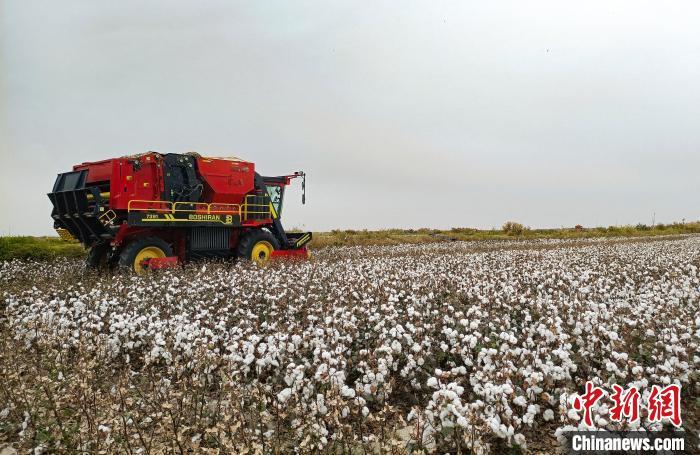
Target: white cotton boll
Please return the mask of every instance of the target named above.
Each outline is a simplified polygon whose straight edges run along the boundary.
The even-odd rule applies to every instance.
[[[341,394],[343,397],[350,398],[354,398],[356,394],[355,390],[345,385],[343,385],[341,389]]]
[[[460,366],[460,367],[453,368],[451,372],[453,374],[466,375],[467,370],[466,369],[464,366]]]
[[[461,396],[464,392],[464,388],[456,383],[450,383],[448,386],[449,389],[454,391],[455,392],[457,396]]]
[[[554,414],[553,410],[549,409],[546,409],[543,414],[543,417],[545,421],[550,421],[554,419]]]
[[[527,400],[524,396],[520,395],[521,396],[517,396],[513,401],[513,403],[519,406],[523,407],[527,406]]]
[[[408,414],[406,418],[406,422],[410,422],[414,418],[416,413],[414,408]]]
[[[292,392],[291,388],[284,388],[277,396],[278,400],[282,403],[284,403],[288,400],[292,393]]]
[[[362,414],[365,418],[366,417],[369,415],[369,410],[366,406],[362,408]]]
[[[515,433],[514,440],[515,444],[516,444],[522,448],[525,448],[526,446],[526,439],[524,435],[520,433],[516,434]]]
[[[489,426],[491,429],[493,433],[498,434],[500,427],[500,421],[495,418],[491,418],[488,422]]]
[[[443,393],[446,399],[450,401],[453,401],[457,399],[457,394],[453,391],[449,390],[445,390]]]
[[[437,388],[438,386],[438,380],[434,377],[430,377],[427,381],[427,386],[433,388]]]

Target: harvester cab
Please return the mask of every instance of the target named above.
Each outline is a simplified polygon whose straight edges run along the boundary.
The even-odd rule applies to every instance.
[[[262,264],[275,257],[308,258],[307,244],[311,239],[311,232],[286,232],[281,221],[285,188],[296,178],[302,179],[302,203],[305,203],[305,172],[273,177],[262,176],[256,172],[254,163],[234,158],[202,157],[196,154],[163,154],[149,152],[144,154],[75,165],[72,171],[59,174],[49,197],[53,205],[52,216],[55,228],[62,238],[75,238],[89,249],[87,262],[90,267],[118,267],[131,269],[138,273],[200,258],[242,258]]]

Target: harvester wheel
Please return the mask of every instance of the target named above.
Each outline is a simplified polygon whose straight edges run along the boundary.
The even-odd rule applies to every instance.
[[[119,267],[125,269],[129,269],[140,275],[145,273],[146,269],[143,265],[143,261],[147,259],[168,257],[174,255],[171,247],[167,242],[160,238],[156,237],[146,237],[133,240],[122,250],[119,260]]]
[[[279,244],[272,234],[265,230],[259,229],[249,231],[249,232],[243,236],[238,246],[237,254],[240,258],[253,261],[259,265],[264,265],[269,261],[272,251],[280,248]]]
[[[108,261],[109,243],[97,243],[91,247],[88,253],[86,260],[86,268],[91,269],[105,269],[108,265]]]

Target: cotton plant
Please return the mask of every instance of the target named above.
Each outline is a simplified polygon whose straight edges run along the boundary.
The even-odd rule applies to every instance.
[[[0,427],[2,437],[30,450],[40,442],[47,451],[146,451],[162,445],[172,451],[293,452],[360,450],[498,452],[510,446],[526,450],[547,435],[583,428],[581,413],[573,410],[573,400],[589,380],[608,390],[615,384],[639,389],[644,404],[653,385],[680,384],[684,398],[696,400],[700,354],[700,237],[646,241],[623,240],[467,242],[421,245],[330,247],[316,252],[312,261],[281,263],[262,268],[244,263],[207,262],[141,276],[87,273],[77,260],[0,262],[2,367],[5,381],[0,410],[9,425]],[[642,416],[638,424],[611,422],[605,400],[592,409],[595,429],[657,429],[664,425]]]

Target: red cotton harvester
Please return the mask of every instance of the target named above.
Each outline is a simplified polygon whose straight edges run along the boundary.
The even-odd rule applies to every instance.
[[[305,202],[305,176],[303,172],[273,177],[263,177],[256,172],[254,163],[234,158],[218,158],[202,157],[196,154],[164,154],[149,152],[143,154],[74,165],[73,171],[59,174],[49,197],[53,205],[54,227],[62,238],[76,238],[89,250],[87,261],[89,267],[121,267],[140,273],[148,269],[160,268],[199,258],[242,258],[262,264],[274,257],[308,258],[308,252],[305,246],[311,239],[311,232],[295,233],[285,232],[280,219],[285,188],[295,178],[302,177],[302,203]]]

